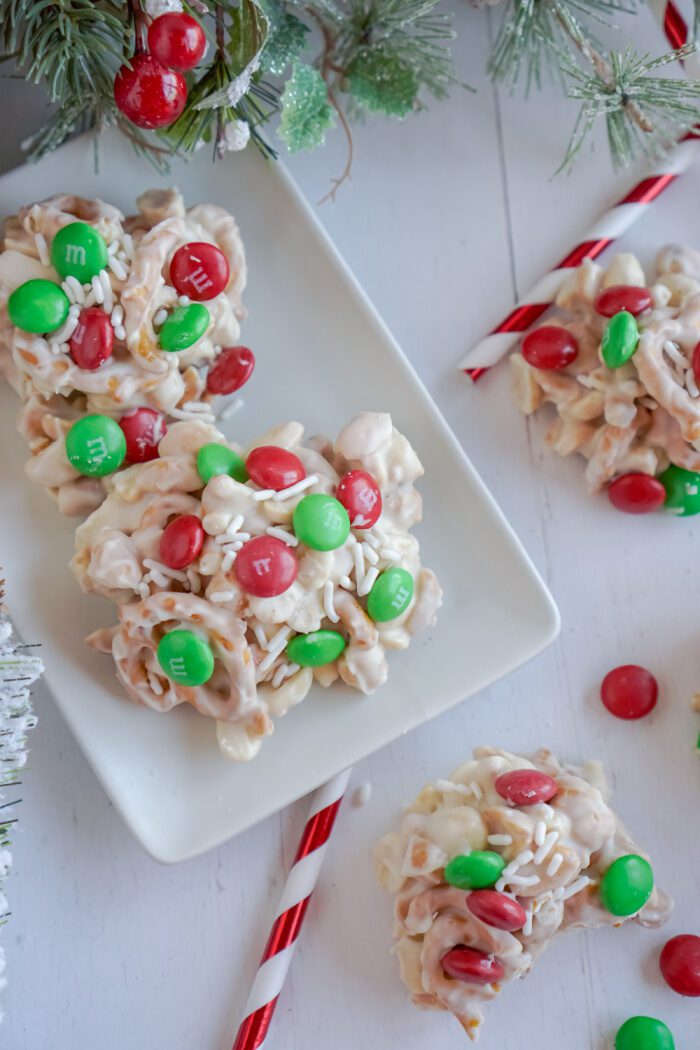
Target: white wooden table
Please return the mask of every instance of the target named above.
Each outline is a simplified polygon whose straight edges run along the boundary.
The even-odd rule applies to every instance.
[[[319,214],[515,526],[560,604],[564,625],[560,640],[536,661],[455,711],[377,754],[356,769],[353,783],[372,782],[372,802],[363,808],[344,807],[276,1019],[269,1050],[322,1050],[463,1048],[465,1036],[447,1015],[423,1014],[410,1006],[389,953],[391,901],[374,885],[369,859],[371,846],[427,778],[445,775],[481,741],[527,752],[543,743],[572,760],[596,756],[606,760],[620,811],[654,856],[657,879],[677,898],[677,912],[666,933],[629,928],[561,938],[531,974],[490,1007],[483,1050],[603,1050],[621,1021],[634,1012],[663,1017],[674,1031],[678,1050],[697,1047],[698,1005],[665,989],[655,961],[667,935],[700,931],[697,873],[700,851],[693,819],[700,787],[700,763],[692,750],[700,721],[688,708],[689,696],[700,686],[698,520],[630,519],[585,496],[580,463],[559,460],[542,448],[543,423],[525,424],[509,400],[507,367],[472,391],[453,367],[463,352],[630,182],[633,174],[612,175],[601,140],[568,177],[548,181],[562,155],[575,111],[565,103],[523,103],[496,92],[481,78],[479,95],[462,94],[401,125],[375,120],[356,130],[353,183]],[[225,1050],[230,1046],[276,898],[305,815],[302,802],[207,856],[175,868],[161,868],[144,855],[123,827],[42,688],[35,694],[40,719],[26,781],[9,892],[13,915],[4,931],[9,979],[0,1044],[14,1050],[125,1050]],[[604,671],[622,662],[643,662],[659,676],[663,694],[657,712],[640,724],[619,723],[604,712],[595,694]],[[646,218],[633,239],[645,250],[665,237],[700,236],[696,202],[700,173],[695,172]],[[311,201],[319,200],[344,161],[339,135],[325,151],[293,160],[292,169]],[[465,80],[485,56],[491,31],[489,15],[459,7],[457,58]],[[28,93],[13,87],[21,133],[37,118]],[[658,32],[643,16],[635,28],[640,45],[658,49]]]

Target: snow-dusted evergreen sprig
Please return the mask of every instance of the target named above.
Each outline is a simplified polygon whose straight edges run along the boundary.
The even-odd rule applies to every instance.
[[[43,672],[43,663],[38,656],[28,654],[23,646],[14,639],[12,626],[6,614],[0,608],[0,926],[4,925],[9,916],[8,904],[4,892],[4,881],[12,862],[9,846],[11,829],[15,822],[14,807],[21,800],[16,797],[16,789],[20,783],[19,776],[27,761],[27,735],[36,723],[31,701],[30,688]],[[4,976],[5,962],[4,950],[0,944],[0,990],[7,981]]]

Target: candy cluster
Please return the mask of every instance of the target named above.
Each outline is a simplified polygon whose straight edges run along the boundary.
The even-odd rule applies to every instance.
[[[213,404],[219,396],[238,390],[253,372],[252,352],[238,345],[246,267],[242,242],[233,216],[214,204],[201,204],[187,210],[178,191],[150,190],[138,198],[139,214],[126,219],[117,209],[101,201],[63,195],[26,207],[5,222],[4,250],[0,256],[0,370],[20,394],[24,405],[19,426],[30,447],[29,475],[50,490],[64,513],[82,515],[98,506],[105,494],[102,478],[122,465],[153,458],[170,419],[214,420]]]
[[[589,261],[572,273],[555,302],[564,313],[532,331],[523,339],[521,351],[511,357],[517,405],[528,415],[549,402],[557,411],[545,441],[562,456],[578,452],[587,459],[586,478],[590,491],[606,490],[613,507],[628,513],[647,513],[662,507],[674,515],[685,516],[700,513],[700,253],[670,245],[659,252],[654,280],[649,287],[637,258],[627,253],[615,256],[606,270]]]
[[[387,413],[362,413],[342,430],[334,444],[319,438],[302,445],[303,427],[294,421],[274,428],[245,450],[230,443],[210,424],[200,420],[174,422],[157,445],[157,457],[109,475],[107,498],[76,531],[76,553],[71,565],[82,587],[119,604],[119,627],[92,635],[92,644],[112,654],[119,678],[131,698],[161,712],[185,702],[217,720],[220,749],[233,760],[250,760],[273,729],[273,716],[280,716],[303,699],[314,681],[329,687],[337,678],[365,693],[372,693],[388,677],[387,650],[407,648],[412,637],[432,624],[443,595],[432,571],[421,567],[418,542],[409,530],[421,517],[421,499],[414,486],[423,469],[409,442],[395,430]],[[82,420],[66,435],[67,457],[89,464],[93,453],[92,421]],[[106,432],[103,436],[108,458],[113,448]]]
[[[483,1022],[482,1004],[497,997],[504,983],[525,975],[556,933],[564,929],[619,926],[630,918],[645,926],[659,926],[669,917],[673,902],[655,887],[652,868],[608,804],[609,793],[599,766],[591,762],[584,770],[562,765],[545,749],[528,759],[482,746],[447,779],[428,784],[403,816],[399,830],[385,836],[375,850],[375,866],[380,883],[395,895],[394,939],[401,975],[418,1006],[452,1011],[472,1040],[476,1040]]]

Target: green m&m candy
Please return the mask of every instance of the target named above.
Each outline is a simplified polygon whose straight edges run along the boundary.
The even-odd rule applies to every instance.
[[[205,485],[215,476],[225,474],[230,476],[241,483],[245,483],[248,479],[248,474],[243,459],[234,451],[225,445],[217,443],[210,443],[201,447],[197,453],[196,461],[198,473]]]
[[[209,324],[210,316],[208,309],[201,303],[191,303],[187,305],[177,307],[167,318],[160,329],[158,337],[161,348],[169,352],[175,352],[184,350],[196,343],[205,333]]]
[[[445,868],[445,879],[449,884],[465,890],[490,888],[498,881],[505,867],[505,860],[501,855],[493,851],[481,851],[477,850],[465,855],[458,855],[448,862]]]
[[[601,351],[604,363],[610,369],[618,369],[631,358],[637,347],[639,339],[639,331],[635,317],[627,311],[623,310],[613,316],[607,324],[602,337]]]
[[[61,287],[53,282],[42,279],[32,279],[18,286],[9,297],[7,306],[10,319],[15,326],[30,333],[43,334],[54,330],[63,324],[69,313],[70,301]]]
[[[666,498],[664,504],[666,510],[678,516],[690,516],[700,513],[700,473],[690,471],[673,464],[660,474],[658,479],[663,485],[666,491]]]
[[[414,592],[414,582],[411,573],[401,567],[393,567],[382,572],[378,577],[369,593],[367,604],[367,611],[371,619],[376,622],[390,621],[403,613],[411,602]]]
[[[98,272],[107,266],[108,256],[107,247],[104,239],[96,229],[84,222],[76,221],[61,228],[54,236],[50,252],[53,266],[63,278],[72,276],[82,283],[89,283]]]
[[[301,542],[312,549],[323,551],[335,550],[344,544],[350,532],[350,520],[346,509],[335,497],[319,493],[315,493],[304,497],[297,505],[293,514],[293,527],[296,535]]]
[[[347,645],[341,633],[331,630],[323,629],[312,633],[298,635],[291,640],[286,648],[286,653],[291,661],[302,666],[316,667],[325,665],[334,661],[341,655]]]
[[[619,1029],[615,1038],[615,1050],[675,1050],[675,1042],[669,1029],[662,1021],[641,1015],[629,1018]]]
[[[99,414],[93,414],[78,420],[68,432],[65,442],[67,457],[74,468],[84,475],[94,477],[101,477],[116,471],[124,461],[126,454],[126,439],[123,431],[117,422],[109,417]]]
[[[649,899],[654,887],[653,871],[648,861],[638,855],[631,854],[620,857],[610,865],[602,878],[599,889],[600,899],[606,910],[616,916],[626,917],[639,912]]]
[[[178,684],[186,686],[198,686],[204,684],[212,675],[214,668],[214,656],[211,649],[205,640],[191,631],[183,629],[176,629],[163,636],[157,648],[157,655],[160,665],[167,676]]]

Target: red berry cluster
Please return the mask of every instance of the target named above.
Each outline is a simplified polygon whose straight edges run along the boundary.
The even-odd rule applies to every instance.
[[[151,129],[169,126],[180,116],[186,104],[187,88],[183,72],[194,68],[201,59],[206,49],[206,37],[200,24],[191,16],[183,12],[170,12],[155,18],[148,28],[148,52],[136,52],[117,72],[114,84],[114,96],[117,107],[127,119],[139,127]]]

